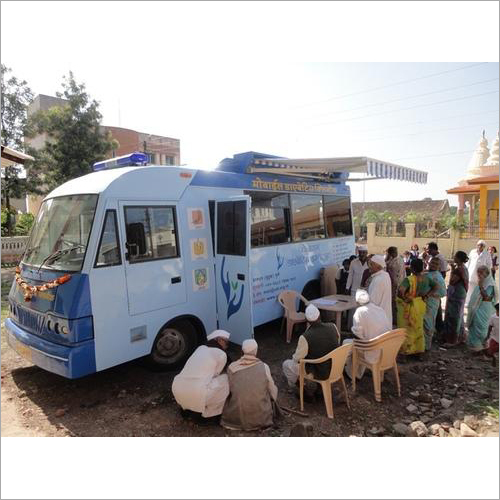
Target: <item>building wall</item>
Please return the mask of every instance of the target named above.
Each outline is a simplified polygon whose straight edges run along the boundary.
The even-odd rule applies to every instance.
[[[139,132],[129,129],[118,127],[102,126],[103,130],[110,132],[112,137],[119,142],[119,146],[109,157],[126,155],[136,151],[145,152],[149,154],[151,163],[162,165],[180,165],[180,140],[172,138]]]
[[[405,236],[397,237],[380,236],[376,235],[376,223],[367,223],[367,241],[362,243],[366,245],[369,253],[383,254],[389,246],[396,246],[400,255],[406,250],[410,250],[411,246],[415,243],[422,249],[424,245],[434,240],[438,245],[440,251],[447,259],[451,259],[456,251],[462,250],[468,254],[475,247],[479,238],[462,238],[459,232],[450,228],[450,238],[418,238],[414,237],[415,231],[415,224],[406,223],[406,229]],[[498,247],[498,238],[490,239],[483,238],[488,246],[494,246]]]

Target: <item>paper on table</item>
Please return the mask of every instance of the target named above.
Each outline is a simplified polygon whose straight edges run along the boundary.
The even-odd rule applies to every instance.
[[[312,301],[312,303],[319,306],[323,305],[324,306],[331,306],[335,305],[338,301],[334,299],[325,299],[319,298],[321,299],[316,299]]]

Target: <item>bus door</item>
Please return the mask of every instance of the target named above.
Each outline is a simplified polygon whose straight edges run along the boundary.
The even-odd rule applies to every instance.
[[[250,196],[239,196],[215,201],[215,272],[218,328],[226,330],[231,334],[230,341],[241,345],[244,340],[253,337],[252,302],[250,267]]]
[[[179,230],[175,203],[165,202],[152,202],[120,201],[119,206],[124,225],[125,243],[125,268],[129,314],[135,315],[172,306],[186,302],[186,289],[183,264],[180,251]]]

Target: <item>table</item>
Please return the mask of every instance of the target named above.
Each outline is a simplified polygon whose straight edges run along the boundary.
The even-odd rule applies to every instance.
[[[323,310],[331,311],[336,313],[336,319],[335,323],[340,334],[341,331],[341,316],[342,312],[351,309],[356,308],[358,305],[355,300],[355,298],[349,295],[342,295],[338,294],[336,295],[330,295],[326,296],[310,301],[310,303],[314,304],[318,309]],[[322,300],[335,300],[338,302],[332,305],[317,303]]]

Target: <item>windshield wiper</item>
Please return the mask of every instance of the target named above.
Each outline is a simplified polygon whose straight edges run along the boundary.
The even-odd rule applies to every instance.
[[[58,250],[50,254],[43,260],[38,269],[37,271],[38,273],[45,263],[49,261],[54,262],[64,255],[78,248],[85,248],[85,245],[76,243],[74,243],[71,247],[64,249]]]

